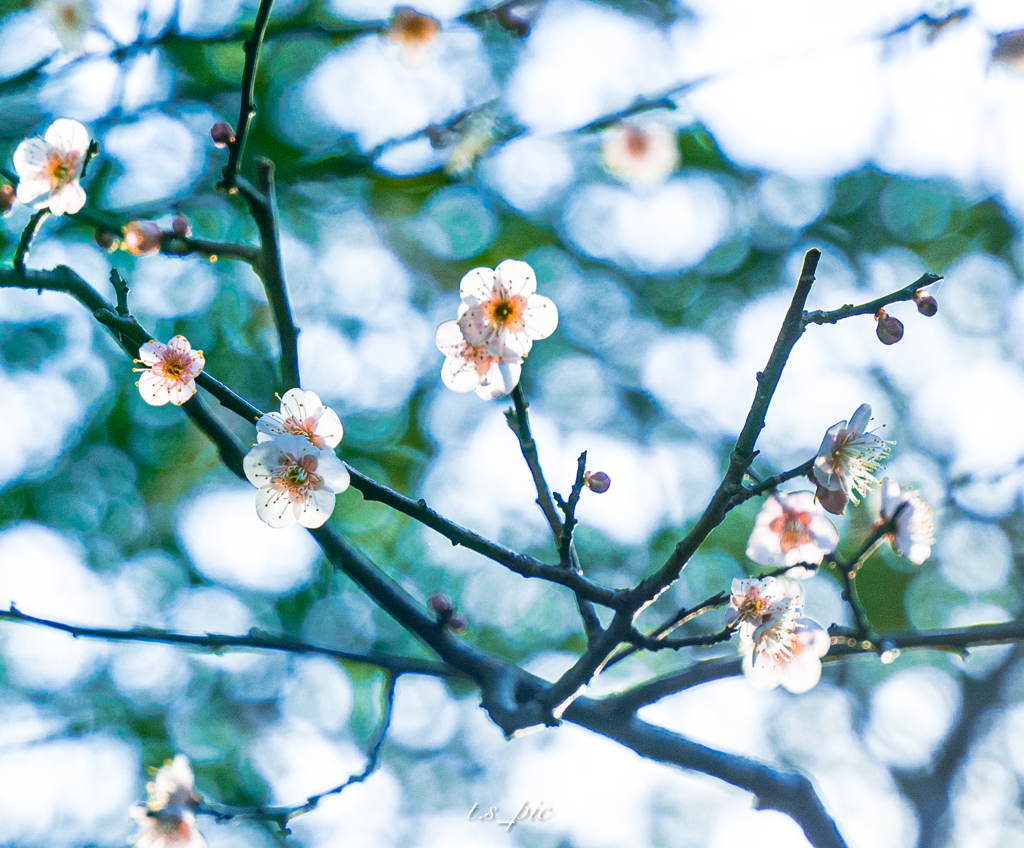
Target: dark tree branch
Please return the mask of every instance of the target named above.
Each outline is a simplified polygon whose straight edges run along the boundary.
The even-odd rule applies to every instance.
[[[910,301],[919,290],[944,278],[935,274],[925,273],[918,280],[902,289],[866,303],[858,305],[847,304],[835,310],[807,312],[803,317],[804,326],[812,324],[834,324],[841,320],[851,317],[862,315],[869,315],[873,316],[881,309],[893,303],[899,302]]]
[[[538,452],[531,430],[528,411],[528,404],[525,400],[520,382],[516,385],[511,394],[514,406],[514,411],[505,412],[510,427],[518,439],[522,453],[532,475],[537,493],[536,502],[541,509],[557,543],[560,538],[562,525],[540,464]]]
[[[577,523],[575,513],[585,481],[587,451],[583,451],[578,458],[577,474],[571,489],[568,501],[564,500],[555,492],[553,496],[564,515],[564,519],[559,536],[559,553],[560,565],[564,568],[571,568],[571,551],[573,531]]]
[[[24,275],[26,270],[25,263],[30,253],[31,245],[43,222],[49,215],[49,210],[45,207],[36,211],[31,217],[29,222],[23,231],[18,242],[13,259],[13,268],[17,274]]]
[[[248,244],[219,242],[191,237],[181,237],[173,236],[166,239],[161,246],[161,252],[166,255],[182,257],[197,254],[213,260],[225,257],[238,259],[247,263],[259,274],[261,270],[262,251],[257,247]]]
[[[774,475],[735,495],[731,502],[731,506],[735,507],[751,498],[774,490],[783,483],[793,479],[809,475],[813,471],[814,460],[813,458],[790,470]]]
[[[127,630],[108,628],[83,627],[25,614],[11,605],[9,610],[0,610],[0,621],[36,625],[68,633],[76,638],[93,638],[107,641],[155,643],[188,646],[218,651],[227,648],[240,648],[275,651],[302,655],[313,654],[326,656],[343,661],[375,666],[394,674],[418,674],[447,678],[461,677],[456,670],[445,664],[375,652],[358,653],[322,647],[266,633],[254,628],[247,635],[230,635],[209,633],[202,635],[183,634],[156,628],[138,627]]]

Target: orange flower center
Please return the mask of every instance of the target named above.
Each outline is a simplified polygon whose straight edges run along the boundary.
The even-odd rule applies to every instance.
[[[59,10],[58,14],[63,25],[69,28],[77,28],[79,25],[80,17],[77,11],[70,5],[64,5]]]
[[[78,162],[78,152],[64,152],[52,149],[47,153],[46,162],[43,168],[43,175],[50,182],[51,190],[59,188],[71,182],[74,178]]]
[[[521,332],[524,327],[523,315],[526,303],[524,298],[520,296],[510,296],[502,292],[493,297],[483,304],[484,312],[488,320],[500,332],[507,328],[515,332]]]
[[[811,519],[809,515],[805,513],[785,511],[782,516],[775,519],[770,526],[772,532],[779,534],[781,550],[785,553],[813,541],[814,537],[808,528]]]
[[[489,371],[494,362],[498,361],[499,358],[491,354],[487,349],[486,345],[472,345],[466,344],[461,354],[463,359],[473,364],[478,375],[482,376]]]
[[[293,500],[304,500],[309,493],[321,489],[324,484],[323,478],[315,472],[319,463],[315,456],[304,456],[297,459],[287,455],[284,465],[276,469],[273,476],[273,484],[274,488],[284,493]]]
[[[650,134],[636,127],[628,126],[625,131],[625,146],[629,154],[638,159],[646,155],[650,148]]]
[[[161,369],[164,375],[173,380],[180,380],[190,369],[191,361],[181,354],[172,354],[169,358],[164,361]]]
[[[745,621],[761,622],[770,610],[770,602],[756,591],[753,591],[744,596],[738,605],[738,618]]]
[[[322,448],[326,447],[326,442],[322,437],[314,433],[314,431],[317,421],[312,418],[299,419],[289,416],[283,423],[282,427],[286,433],[305,437],[313,444],[318,447]]]

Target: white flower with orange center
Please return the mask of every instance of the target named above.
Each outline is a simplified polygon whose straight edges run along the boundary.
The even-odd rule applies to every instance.
[[[436,333],[436,346],[446,357],[441,374],[443,383],[450,389],[457,392],[475,391],[481,398],[490,400],[510,393],[520,380],[522,357],[503,347],[496,356],[488,346],[483,344],[471,345],[465,339],[457,321],[452,320],[440,324]]]
[[[754,631],[773,616],[779,614],[793,604],[793,598],[788,593],[789,586],[786,581],[771,577],[757,579],[736,579],[732,581],[730,603],[725,616],[725,626],[734,626],[742,639],[750,639]]]
[[[626,182],[648,187],[661,184],[679,165],[679,151],[675,133],[658,123],[645,128],[630,124],[622,124],[608,130],[605,134],[602,149],[604,163],[609,172]]]
[[[142,374],[136,384],[144,401],[150,405],[159,406],[167,404],[182,405],[196,393],[195,379],[205,367],[205,358],[202,351],[192,349],[185,336],[176,335],[166,345],[153,340],[140,347],[139,358],[134,362],[147,366],[142,369],[134,369]]]
[[[757,517],[745,554],[753,561],[761,565],[790,567],[805,563],[812,565],[820,564],[825,555],[835,551],[838,544],[838,533],[811,491],[776,493],[768,498]],[[788,574],[793,577],[808,576],[812,571],[800,569],[794,569]]]
[[[905,556],[913,563],[919,565],[925,562],[931,554],[931,547],[935,541],[933,512],[929,505],[919,497],[917,490],[902,491],[897,483],[887,478],[882,481],[882,489],[881,520],[888,524],[895,523],[894,530],[887,537],[893,549],[898,553]]]
[[[395,8],[393,16],[385,33],[385,38],[401,47],[403,60],[409,67],[419,67],[427,57],[440,31],[440,24],[438,20],[428,15],[422,14],[407,6],[400,6]]]
[[[512,353],[525,357],[529,352],[534,340],[546,338],[555,331],[558,321],[557,308],[551,300],[536,293],[536,276],[530,264],[519,260],[507,259],[498,265],[496,269],[474,268],[461,279],[460,292],[462,300],[457,321],[466,342],[471,345],[486,345],[493,356],[504,356],[504,347]]]
[[[86,203],[86,193],[78,183],[89,145],[89,133],[80,122],[68,119],[58,119],[51,124],[42,138],[35,137],[23,140],[13,153],[13,162],[19,178],[16,196],[20,202],[38,209],[48,207],[51,214],[77,213]]]
[[[296,435],[305,437],[320,450],[337,447],[343,436],[343,427],[337,414],[331,409],[323,405],[318,395],[311,391],[294,388],[285,393],[282,399],[280,412],[265,413],[257,422],[258,442],[266,442],[282,435]]]
[[[92,23],[92,15],[90,5],[86,0],[44,0],[40,7],[49,17],[58,37],[67,51],[81,51],[84,36],[86,31]]]
[[[797,615],[788,614],[774,617],[755,631],[750,642],[744,648],[742,667],[745,674],[757,687],[768,690],[781,685],[790,692],[798,694],[808,691],[819,681],[821,674],[821,659],[829,651],[830,639],[826,630],[813,620]]]
[[[248,480],[257,487],[256,506],[258,516],[271,527],[282,527],[297,523],[308,528],[316,528],[324,524],[333,512],[336,494],[348,488],[351,476],[344,464],[330,449],[320,450],[305,436],[285,434],[255,445],[244,458],[243,467]]]
[[[859,503],[858,496],[864,496],[877,481],[873,474],[887,458],[892,443],[885,441],[874,433],[865,431],[871,417],[871,406],[863,403],[855,412],[849,422],[842,421],[829,428],[824,437],[814,462],[813,475],[818,485],[831,492],[841,491],[855,504]]]
[[[139,805],[131,809],[131,815],[139,825],[139,830],[133,841],[136,848],[206,848],[207,843],[199,831],[193,813],[185,808],[171,807],[158,811],[147,810],[144,806]]]

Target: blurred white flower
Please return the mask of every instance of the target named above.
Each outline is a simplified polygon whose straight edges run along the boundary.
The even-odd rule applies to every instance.
[[[195,380],[205,366],[205,358],[202,351],[192,349],[187,339],[178,334],[165,345],[153,340],[140,347],[138,363],[148,366],[143,369],[134,369],[142,374],[136,384],[144,401],[151,405],[158,406],[168,404],[181,405],[192,397],[196,390]]]
[[[824,556],[833,552],[838,544],[838,533],[811,491],[801,491],[792,493],[776,493],[769,497],[756,518],[755,526],[749,539],[746,554],[753,561],[762,565],[790,567],[803,563],[819,565]],[[806,576],[813,572],[795,569],[788,573],[793,577]]]
[[[859,503],[858,495],[864,496],[877,481],[873,474],[889,454],[889,443],[873,433],[865,431],[871,416],[871,406],[863,403],[855,412],[849,422],[842,421],[829,428],[824,437],[814,462],[813,476],[820,486],[831,492],[841,491],[855,504]]]
[[[304,436],[280,435],[269,441],[258,443],[244,458],[243,467],[249,481],[258,488],[256,506],[258,516],[271,527],[285,527],[297,522],[308,529],[322,526],[333,512],[336,494],[348,488],[351,478],[346,467],[331,450],[320,450]]]
[[[791,692],[798,694],[808,691],[819,681],[821,673],[821,658],[828,652],[830,641],[827,631],[811,619],[800,617],[790,609],[770,619],[755,631],[750,641],[744,648],[743,669],[747,677],[759,688],[772,689],[779,685]]]
[[[138,823],[140,830],[134,838],[134,845],[138,848],[171,848],[176,845],[182,848],[206,848],[206,842],[197,827],[194,815],[189,809],[173,807],[157,812],[150,811],[140,805],[131,808],[131,815]]]
[[[675,133],[660,124],[645,128],[630,124],[622,124],[608,130],[605,134],[602,151],[605,166],[611,174],[629,183],[645,186],[660,185],[679,165],[679,153]]]
[[[169,807],[195,806],[202,800],[194,788],[194,775],[189,760],[185,755],[179,754],[156,770],[153,780],[147,783],[147,808],[151,811],[159,811]]]
[[[465,340],[458,321],[452,320],[439,325],[436,335],[436,346],[446,357],[441,373],[443,384],[457,393],[474,390],[481,398],[490,400],[510,393],[520,380],[522,357],[502,345],[496,355],[484,344],[471,345]]]
[[[257,442],[266,442],[282,435],[295,435],[305,437],[320,450],[337,447],[343,436],[343,427],[337,414],[323,404],[316,393],[295,388],[285,393],[282,399],[280,412],[264,413],[257,422]]]
[[[16,197],[19,201],[36,209],[47,208],[53,216],[79,212],[86,202],[86,194],[78,182],[89,144],[89,132],[80,122],[69,119],[58,119],[51,124],[43,138],[34,137],[23,140],[13,153],[13,163],[19,177]]]
[[[432,16],[422,14],[407,6],[397,6],[385,34],[386,38],[402,47],[402,57],[405,64],[411,67],[419,67],[427,57],[440,31],[440,22]]]
[[[533,340],[546,338],[554,332],[558,322],[557,308],[550,299],[536,294],[536,276],[530,264],[519,260],[507,259],[494,268],[474,268],[463,277],[460,284],[462,303],[459,310],[458,325],[466,341],[472,345],[486,345],[493,356],[501,356],[503,346],[513,353],[526,357],[532,346]]]
[[[81,51],[84,34],[92,22],[92,14],[89,0],[44,0],[39,7],[50,19],[58,37],[66,50],[71,51]]]
[[[935,540],[932,509],[922,500],[916,490],[902,491],[897,483],[887,478],[882,481],[882,490],[881,519],[888,524],[895,519],[895,528],[887,537],[893,549],[898,553],[905,556],[913,563],[919,565],[925,562],[931,554],[931,547]]]

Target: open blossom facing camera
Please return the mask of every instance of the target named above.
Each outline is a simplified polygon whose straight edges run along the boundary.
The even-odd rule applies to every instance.
[[[800,602],[798,591],[793,589],[797,584],[772,577],[759,579],[736,579],[732,581],[730,603],[725,616],[725,626],[736,626],[741,639],[750,639],[757,628],[774,617],[783,616]]]
[[[643,186],[654,186],[662,182],[675,170],[679,163],[679,152],[675,134],[665,126],[655,125],[646,128],[628,124],[623,124],[607,131],[602,149],[605,166],[610,172],[624,181]]]
[[[531,266],[523,261],[508,259],[498,265],[496,269],[476,268],[466,274],[460,284],[460,292],[463,302],[459,310],[458,325],[468,345],[485,345],[493,356],[504,357],[506,348],[510,353],[527,356],[534,340],[548,338],[557,327],[558,315],[555,305],[551,300],[536,293],[536,276]]]
[[[451,320],[439,325],[436,335],[436,346],[446,357],[441,374],[444,385],[455,392],[467,392],[474,389],[481,398],[489,400],[508,394],[517,385],[521,375],[522,357],[502,346],[497,356],[485,344],[471,345],[466,341],[457,321]]]
[[[343,427],[337,414],[331,409],[323,405],[318,395],[311,391],[294,388],[285,393],[281,403],[280,412],[265,413],[257,422],[258,442],[266,442],[282,435],[295,435],[305,437],[316,447],[322,450],[337,447],[343,437]]]
[[[332,514],[335,504],[335,495],[349,488],[350,476],[346,467],[330,449],[320,450],[305,436],[284,434],[255,445],[244,458],[243,467],[249,481],[258,488],[256,499],[257,515],[271,527],[282,527],[297,523],[308,528],[321,527]]]
[[[185,336],[177,335],[165,345],[153,340],[140,347],[138,363],[148,367],[136,370],[142,373],[137,384],[143,400],[150,405],[159,406],[169,403],[182,405],[196,393],[195,379],[205,367],[205,358],[202,351],[193,350]]]
[[[757,517],[745,554],[753,561],[761,565],[790,567],[801,563],[820,564],[824,556],[835,551],[838,544],[838,533],[812,492],[776,493],[768,498]],[[790,576],[804,576],[802,571],[798,575],[795,570]]]
[[[86,193],[78,183],[89,145],[89,133],[79,121],[60,118],[51,124],[43,138],[35,137],[23,140],[14,151],[13,160],[19,179],[16,196],[20,202],[38,209],[48,207],[53,216],[79,212],[86,202]]]
[[[817,684],[821,675],[821,659],[829,651],[830,641],[827,631],[811,619],[790,614],[773,617],[754,632],[748,648],[744,650],[742,667],[747,677],[759,688],[772,689],[779,685],[795,694],[807,692]]]
[[[895,518],[895,530],[887,536],[893,549],[898,553],[905,556],[913,563],[919,565],[927,560],[931,552],[931,547],[935,540],[932,509],[920,497],[916,490],[902,491],[897,483],[887,478],[882,481],[882,494],[881,517],[884,522],[889,523]]]
[[[871,406],[863,403],[855,412],[849,422],[841,421],[828,429],[814,462],[813,475],[820,488],[832,492],[842,492],[845,496],[841,503],[845,509],[845,499],[849,499],[855,504],[859,503],[858,496],[864,496],[877,481],[873,475],[889,454],[889,443],[873,433],[865,431],[871,416]],[[819,490],[819,496],[828,510],[837,514],[844,510],[829,509],[832,502],[828,495]]]

